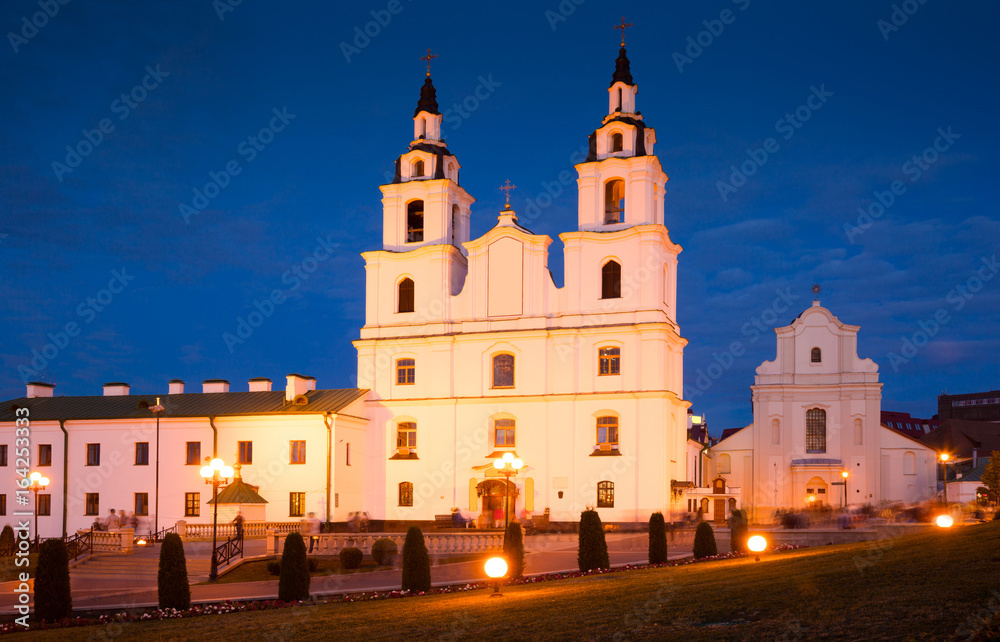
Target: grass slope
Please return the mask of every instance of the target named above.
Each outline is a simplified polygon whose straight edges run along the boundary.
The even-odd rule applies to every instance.
[[[811,548],[764,556],[756,563],[752,557],[671,568],[654,569],[509,587],[501,599],[488,599],[486,591],[360,603],[311,606],[268,612],[214,616],[117,626],[116,635],[154,639],[342,637],[370,640],[445,636],[474,639],[595,639],[661,637],[684,639],[948,638],[990,603],[991,590],[1000,591],[1000,521],[986,524],[891,538],[878,542]],[[56,639],[88,639],[97,632],[89,627],[37,633],[34,637]]]

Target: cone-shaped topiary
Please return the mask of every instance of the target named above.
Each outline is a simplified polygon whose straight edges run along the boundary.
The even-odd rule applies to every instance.
[[[667,562],[668,554],[665,520],[661,512],[654,512],[649,519],[649,564],[658,564]]]
[[[747,553],[748,523],[746,512],[741,509],[734,510],[729,520],[730,532],[730,544],[731,552],[736,553]]]
[[[507,579],[522,577],[525,565],[523,535],[520,523],[513,522],[508,525],[505,535],[503,549],[505,558],[508,564],[508,570]]]
[[[300,532],[291,532],[286,536],[282,553],[279,580],[278,599],[285,602],[302,601],[309,598],[310,578],[306,549]]]
[[[717,555],[717,547],[712,527],[709,522],[701,522],[698,526],[695,535],[693,550],[694,558],[699,559]]]
[[[431,588],[430,562],[422,533],[418,527],[412,526],[408,529],[403,548],[402,591],[425,592]]]
[[[596,510],[589,509],[582,512],[579,527],[578,554],[578,561],[580,572],[596,569],[610,567],[609,559],[606,541],[602,523]]]
[[[378,565],[392,566],[398,553],[398,548],[396,544],[393,540],[386,538],[380,538],[373,543],[372,548],[372,556]]]
[[[190,608],[190,592],[183,543],[179,535],[175,533],[168,533],[163,539],[160,552],[158,576],[158,601],[160,610],[171,608],[179,610],[184,610]]]
[[[3,527],[2,531],[0,531],[0,552],[5,552],[9,551],[12,557],[15,544],[15,536],[12,527],[8,524]]]
[[[72,611],[68,552],[63,539],[46,540],[41,544],[35,582],[35,613],[38,618],[51,623],[69,617]]]

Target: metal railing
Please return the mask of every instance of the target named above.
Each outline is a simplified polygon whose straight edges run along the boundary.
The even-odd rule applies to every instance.
[[[236,536],[222,543],[215,548],[215,555],[217,562],[217,566],[220,567],[226,564],[238,555],[243,558],[243,543],[244,541],[242,536]]]
[[[94,532],[92,528],[89,532],[80,532],[66,539],[66,544],[69,560],[75,559],[81,555],[93,552],[93,540]]]

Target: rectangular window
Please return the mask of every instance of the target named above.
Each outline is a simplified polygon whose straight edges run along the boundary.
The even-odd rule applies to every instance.
[[[134,513],[138,516],[148,516],[148,493],[134,493]]]
[[[290,441],[290,464],[306,464],[306,443],[303,439],[299,441]]]
[[[515,359],[513,355],[509,354],[498,354],[493,357],[493,375],[492,388],[501,388],[514,387],[515,363]]]
[[[620,348],[616,347],[605,347],[599,349],[599,375],[616,375],[620,374]]]
[[[826,453],[826,411],[822,409],[818,409],[814,408],[807,411],[806,416],[806,453]]]
[[[197,465],[201,464],[201,442],[186,442],[186,465]]]
[[[597,418],[597,444],[618,445],[618,418],[613,416]]]
[[[38,457],[38,466],[51,466],[52,460],[52,448],[51,444],[39,444]]]
[[[398,487],[398,505],[402,507],[413,507],[413,484],[410,482],[401,482]]]
[[[515,430],[516,432],[515,419],[499,419],[495,420],[495,447],[515,447]]]
[[[99,493],[85,493],[85,515],[90,516],[99,516]]]
[[[40,516],[51,516],[51,495],[40,493],[37,496],[37,514]]]
[[[305,492],[290,492],[289,515],[291,517],[301,517],[305,515]]]
[[[87,455],[86,466],[100,466],[100,444],[87,444]]]
[[[397,385],[410,385],[415,384],[415,359],[399,359],[397,362]]]
[[[135,445],[135,465],[149,465],[149,442],[137,442]]]
[[[346,465],[349,466],[351,465],[351,447],[350,449],[351,444],[349,443],[350,442],[346,443]]]
[[[614,508],[614,483],[609,481],[603,481],[598,483],[597,496],[597,507],[602,508]]]
[[[253,460],[253,456],[252,441],[238,441],[238,463],[245,465],[252,464]]]
[[[185,493],[185,517],[195,517],[200,516],[200,493],[196,492]]]
[[[0,466],[8,466],[8,445],[0,445]]]
[[[6,515],[6,500],[7,494],[0,494],[0,515]]]
[[[400,422],[397,426],[397,448],[404,448],[415,449],[417,437],[416,424],[412,422]]]

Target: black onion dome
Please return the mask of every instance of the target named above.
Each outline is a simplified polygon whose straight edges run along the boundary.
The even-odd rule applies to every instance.
[[[428,74],[421,89],[420,98],[414,113],[415,118],[422,110],[432,114],[440,114],[436,98],[436,91],[432,83],[431,77]]]
[[[630,72],[630,63],[624,45],[620,50],[618,57],[616,60],[616,65],[612,80],[609,86],[613,86],[617,82],[621,81],[629,85],[634,85],[633,78]]]

